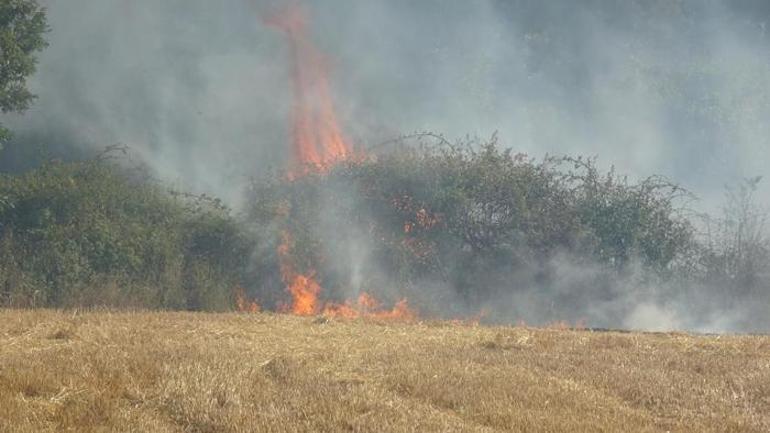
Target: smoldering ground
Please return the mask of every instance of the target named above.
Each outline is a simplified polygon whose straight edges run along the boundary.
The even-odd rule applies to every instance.
[[[591,0],[551,2],[482,0],[465,2],[336,0],[308,5],[314,39],[328,56],[340,119],[347,134],[362,148],[412,131],[433,130],[452,138],[467,134],[487,136],[496,130],[506,145],[537,157],[548,153],[598,155],[600,163],[637,178],[660,173],[689,188],[701,198],[694,208],[716,212],[726,184],[740,178],[765,174],[770,163],[770,64],[769,5],[761,1],[604,2]],[[261,21],[283,2],[202,1],[47,0],[51,45],[40,57],[39,71],[30,84],[40,98],[30,111],[7,122],[17,135],[4,154],[7,168],[10,156],[46,144],[50,153],[64,158],[116,143],[125,143],[162,178],[186,190],[214,193],[238,208],[243,207],[242,187],[250,176],[285,165],[291,92],[285,40]],[[676,317],[671,327],[710,327],[718,313],[688,315],[689,299],[641,298],[636,284],[619,284],[607,302],[585,302],[587,315],[605,323],[647,327],[665,317]],[[507,309],[540,317],[556,307],[550,291],[521,289]],[[770,205],[769,182],[760,182],[756,196],[761,204]],[[563,290],[579,279],[566,263]],[[607,311],[623,311],[627,323]],[[715,328],[732,329],[719,321]]]

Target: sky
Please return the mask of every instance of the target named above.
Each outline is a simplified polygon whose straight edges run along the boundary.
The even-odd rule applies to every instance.
[[[770,206],[770,5],[767,1],[659,0],[598,1],[472,0],[327,0],[305,2],[315,42],[327,56],[337,110],[346,134],[362,149],[416,131],[433,131],[453,140],[468,136],[486,138],[497,132],[502,144],[536,158],[549,154],[597,156],[601,164],[637,178],[655,174],[665,175],[701,196],[700,208],[713,209],[719,205],[725,184],[764,174],[757,197]],[[79,155],[118,143],[130,146],[135,157],[147,162],[164,179],[186,190],[214,193],[237,207],[247,178],[285,165],[289,140],[290,68],[285,37],[262,22],[286,1],[204,0],[45,0],[50,24],[49,46],[40,56],[39,70],[29,83],[39,98],[31,111],[3,120],[17,133],[11,147],[49,146],[56,154]]]

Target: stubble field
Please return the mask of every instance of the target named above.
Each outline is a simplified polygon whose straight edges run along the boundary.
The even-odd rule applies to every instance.
[[[695,336],[682,333],[654,334],[472,326],[438,322],[391,323],[366,320],[346,321],[267,314],[230,314],[0,311],[0,432],[422,432],[770,432],[770,336]]]

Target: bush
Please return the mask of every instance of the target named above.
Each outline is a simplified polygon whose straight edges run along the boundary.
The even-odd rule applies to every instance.
[[[632,182],[611,170],[602,173],[592,158],[547,157],[539,161],[500,148],[495,139],[481,145],[447,144],[403,148],[292,178],[276,172],[254,181],[248,192],[248,207],[238,219],[217,199],[169,191],[142,173],[126,169],[103,158],[73,163],[49,163],[23,174],[0,176],[0,301],[1,305],[62,307],[98,305],[222,311],[236,306],[236,286],[271,310],[288,301],[277,255],[279,244],[288,239],[292,262],[298,272],[314,275],[320,281],[326,301],[347,299],[361,291],[372,291],[386,303],[405,297],[428,315],[465,314],[483,307],[499,307],[499,320],[550,318],[573,321],[590,316],[600,325],[617,326],[642,302],[685,304],[698,316],[718,317],[722,307],[733,306],[736,312],[750,311],[747,321],[762,317],[770,292],[770,245],[763,226],[766,217],[752,202],[758,178],[732,188],[723,217],[706,219],[707,235],[699,238],[685,212],[686,191],[658,176]]]
[[[698,251],[699,278],[704,283],[719,291],[724,301],[730,303],[743,297],[757,298],[761,296],[770,297],[770,274],[767,269],[770,264],[770,240],[766,232],[767,214],[757,205],[755,196],[761,177],[754,177],[730,186],[726,189],[726,203],[720,217],[705,216],[705,231],[703,240]]]
[[[244,237],[243,232],[224,206],[212,199],[171,193],[160,186],[141,179],[134,173],[102,159],[76,163],[50,163],[21,175],[0,177],[0,197],[4,198],[0,207],[0,289],[3,304],[14,306],[36,306],[113,305],[151,308],[224,309],[232,306],[232,291],[242,276],[242,266],[250,244]]]
[[[316,270],[331,298],[350,290],[391,288],[397,292],[420,300],[420,291],[434,281],[450,287],[470,304],[477,304],[501,294],[533,286],[547,288],[555,277],[554,260],[567,255],[572,262],[599,266],[607,279],[615,278],[639,262],[652,276],[670,273],[677,257],[689,249],[693,230],[676,202],[684,191],[657,176],[632,184],[610,172],[601,176],[593,160],[548,157],[540,162],[500,148],[495,139],[480,146],[446,144],[402,149],[362,161],[351,162],[293,180],[279,177],[255,182],[251,191],[250,221],[270,244],[282,229],[294,234],[294,251],[305,271]],[[274,276],[262,286],[280,281]]]

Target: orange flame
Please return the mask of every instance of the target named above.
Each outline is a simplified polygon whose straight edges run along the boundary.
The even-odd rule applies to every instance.
[[[362,293],[355,303],[349,300],[344,303],[340,304],[329,303],[324,307],[323,314],[332,317],[338,317],[352,319],[364,317],[367,318],[384,319],[405,320],[413,320],[417,317],[417,313],[409,307],[407,301],[403,299],[397,302],[392,309],[388,310],[382,308],[380,303],[377,299],[366,293]]]
[[[292,111],[292,160],[289,175],[290,180],[306,174],[311,170],[324,171],[336,163],[354,157],[351,147],[344,136],[338,122],[332,99],[325,56],[314,46],[308,35],[306,11],[295,3],[279,13],[266,20],[267,24],[284,32],[288,39],[292,63],[291,70],[294,99]],[[417,315],[403,299],[390,310],[382,309],[378,300],[365,293],[360,295],[356,302],[349,300],[343,303],[327,303],[322,308],[318,298],[322,289],[315,277],[315,270],[300,273],[292,256],[293,239],[289,230],[283,230],[278,248],[279,263],[282,279],[292,298],[291,304],[282,307],[282,311],[300,315],[313,315],[321,313],[330,316],[354,318],[361,317],[371,317],[387,319],[412,319]]]
[[[278,247],[279,262],[282,279],[292,297],[292,304],[284,308],[285,311],[300,315],[313,315],[318,313],[318,296],[321,290],[319,283],[314,279],[314,270],[307,275],[300,274],[296,269],[291,252],[293,241],[291,234],[287,231],[281,232],[281,242]]]
[[[292,63],[292,82],[294,90],[294,105],[292,110],[293,158],[293,170],[306,171],[310,168],[323,170],[336,162],[347,159],[351,154],[351,149],[339,126],[331,94],[327,68],[325,58],[310,40],[307,31],[307,13],[299,5],[295,4],[290,6],[282,12],[266,20],[267,24],[284,31],[288,39]]]
[[[356,301],[348,300],[342,303],[327,302],[322,308],[318,298],[322,289],[317,281],[313,270],[304,275],[296,271],[296,267],[291,252],[293,245],[293,239],[288,231],[282,231],[281,236],[281,241],[278,247],[279,263],[282,278],[292,298],[291,304],[283,306],[281,310],[290,314],[309,316],[321,313],[327,316],[345,318],[365,318],[414,320],[417,315],[415,311],[409,307],[405,299],[398,302],[389,310],[382,308],[380,301],[366,293],[362,293]]]
[[[317,305],[318,301],[317,299],[321,289],[320,285],[316,282],[312,274],[308,276],[302,275],[295,275],[292,281],[287,282],[289,291],[293,299],[291,310],[293,314],[302,315],[312,315],[317,314],[318,310]]]
[[[257,302],[249,300],[245,293],[245,289],[241,287],[237,287],[235,292],[235,296],[236,308],[238,312],[242,312],[255,313],[259,312],[261,309],[260,305]]]

